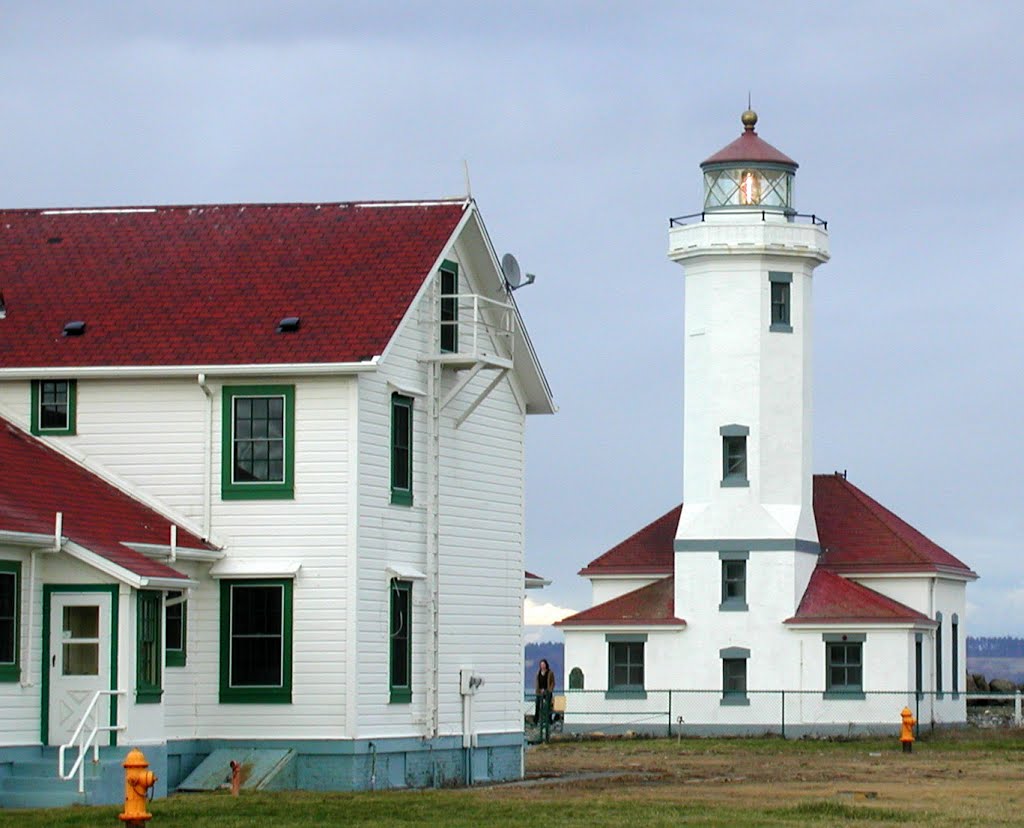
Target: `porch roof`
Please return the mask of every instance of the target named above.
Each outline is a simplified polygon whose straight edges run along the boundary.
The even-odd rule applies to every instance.
[[[189,581],[188,577],[175,569],[125,546],[124,542],[167,546],[169,541],[171,521],[6,420],[0,417],[0,466],[3,482],[0,488],[0,531],[54,537],[56,512],[63,513],[61,541],[70,541],[140,578]],[[180,548],[215,551],[214,547],[179,525],[176,539]]]

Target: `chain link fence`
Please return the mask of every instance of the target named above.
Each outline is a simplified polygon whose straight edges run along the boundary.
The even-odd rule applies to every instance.
[[[728,695],[719,690],[650,690],[638,692],[610,692],[603,690],[568,690],[556,698],[551,726],[552,732],[621,734],[629,732],[653,735],[734,736],[775,735],[793,738],[812,736],[851,737],[876,733],[891,733],[900,726],[901,711],[908,706],[917,721],[917,736],[931,733],[936,726],[965,724],[968,704],[999,706],[1007,711],[1007,720],[1018,727],[1023,726],[1021,693],[920,693],[900,691],[868,691],[861,693],[825,693],[821,691],[755,690]],[[534,696],[527,693],[525,711],[528,724],[533,726]]]

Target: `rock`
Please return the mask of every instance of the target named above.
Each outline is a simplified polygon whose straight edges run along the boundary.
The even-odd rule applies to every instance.
[[[981,674],[974,673],[969,675],[969,679],[971,683],[970,690],[981,692],[987,692],[989,688],[988,683],[984,676]]]
[[[989,683],[989,689],[991,692],[1006,693],[1016,693],[1017,687],[1013,682],[1006,679],[998,679],[992,679]]]

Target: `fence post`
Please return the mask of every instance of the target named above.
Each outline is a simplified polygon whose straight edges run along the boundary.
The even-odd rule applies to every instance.
[[[668,692],[668,736],[670,739],[673,734],[672,729],[672,692],[670,689]]]
[[[781,695],[781,734],[782,738],[785,738],[785,690],[780,691]]]
[[[1015,726],[1020,727],[1022,724],[1022,698],[1020,689],[1018,688],[1015,693],[1014,708],[1014,720]]]

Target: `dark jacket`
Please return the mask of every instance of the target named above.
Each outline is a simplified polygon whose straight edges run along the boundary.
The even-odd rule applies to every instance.
[[[549,670],[545,676],[538,670],[535,681],[535,688],[537,693],[545,692],[549,693],[553,692],[555,685],[555,679],[553,671]]]

